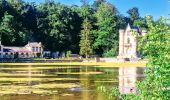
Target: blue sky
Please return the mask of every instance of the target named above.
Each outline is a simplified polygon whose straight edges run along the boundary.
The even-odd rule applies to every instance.
[[[139,9],[139,13],[140,11],[141,16],[151,15],[154,16],[154,19],[158,19],[160,16],[169,17],[170,11],[170,2],[167,1],[169,0],[106,0],[108,1],[117,7],[120,13],[125,15],[126,17],[127,13],[126,15],[126,11],[129,9],[133,7],[138,7]],[[53,1],[57,1],[64,4],[70,5],[74,4],[75,5],[81,5],[80,0],[55,0]],[[23,1],[32,2],[41,3],[45,1],[46,0],[25,0]],[[91,3],[95,0],[89,0]]]

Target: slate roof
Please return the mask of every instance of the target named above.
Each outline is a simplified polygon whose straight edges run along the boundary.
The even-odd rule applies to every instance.
[[[131,26],[130,25],[131,29],[135,29],[139,30],[141,29],[137,26]]]
[[[142,33],[140,27],[136,26],[131,26],[128,24],[129,27],[134,30],[138,30],[136,31],[140,34],[138,35],[142,35]]]
[[[7,52],[32,52],[30,50],[25,47],[5,47],[3,48],[4,50],[2,51]]]

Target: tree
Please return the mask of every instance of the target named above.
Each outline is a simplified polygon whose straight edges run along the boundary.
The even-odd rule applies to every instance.
[[[170,97],[170,83],[169,77],[170,75],[169,71],[170,69],[170,62],[169,64],[170,56],[170,33],[170,28],[167,24],[166,19],[161,18],[156,24],[152,23],[152,21],[149,17],[148,24],[149,29],[146,36],[141,39],[140,48],[144,49],[143,50],[143,53],[147,53],[147,55],[150,60],[148,64],[147,65],[147,69],[149,70],[146,70],[147,77],[138,85],[139,91],[139,98],[142,99],[151,99],[149,98],[155,99],[159,99],[168,100]],[[143,45],[144,44],[146,45]]]
[[[138,8],[134,7],[130,9],[126,12],[129,14],[130,22],[128,22],[132,25],[133,25],[134,21],[139,19],[140,18],[140,14],[139,13]]]
[[[1,28],[0,26],[0,30],[1,38],[0,36],[1,41],[5,39],[10,39],[8,40],[13,41],[14,37],[13,39],[13,32],[14,32],[13,28],[12,24],[13,26],[13,16],[9,15],[6,11],[3,18],[2,17],[2,22],[0,24]],[[6,37],[7,38],[2,38],[2,37]]]
[[[40,9],[40,13],[42,13],[43,14],[39,14],[38,22],[38,26],[40,30],[42,30],[40,34],[39,32],[39,39],[43,41],[44,41],[45,47],[52,51],[59,51],[61,52],[69,50],[73,51],[73,53],[78,53],[79,49],[79,36],[81,24],[80,16],[76,13],[78,12],[73,11],[74,9],[58,3],[50,2],[51,3],[46,3],[41,5],[39,9]],[[43,32],[44,36],[40,36]],[[42,37],[44,38],[41,38]],[[52,45],[49,45],[50,44]]]
[[[106,3],[102,3],[97,10],[96,14],[95,14],[97,19],[97,23],[95,24],[99,27],[98,28],[96,31],[96,36],[97,36],[95,40],[95,43],[93,45],[97,52],[104,55],[111,50],[111,51],[115,51],[113,53],[113,55],[116,55],[117,48],[118,42],[118,32],[116,28],[116,24],[117,24],[115,19],[114,19],[116,15],[116,9],[112,4]],[[116,50],[113,50],[114,49]]]
[[[106,0],[95,0],[92,6],[95,11],[97,10],[97,9],[101,4],[106,2]]]
[[[91,25],[87,18],[86,18],[83,23],[82,25],[83,31],[82,29],[81,34],[80,38],[81,36],[80,45],[80,53],[81,55],[85,55],[86,59],[91,53],[92,55],[92,50],[90,42],[90,37],[91,29]]]

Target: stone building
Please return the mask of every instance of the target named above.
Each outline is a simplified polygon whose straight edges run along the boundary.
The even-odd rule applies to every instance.
[[[126,28],[127,29],[120,29],[119,32],[119,54],[117,58],[120,60],[138,60],[140,56],[137,51],[137,44],[138,42],[135,36],[136,32],[138,35],[139,36],[144,36],[146,33],[146,31],[142,30],[138,27],[134,26],[130,26],[129,23]]]
[[[39,42],[30,42],[26,45],[22,47],[9,46],[5,46],[1,44],[1,41],[0,43],[0,58],[28,58],[39,57],[37,56],[41,57],[43,52],[43,48],[41,42],[37,43]]]

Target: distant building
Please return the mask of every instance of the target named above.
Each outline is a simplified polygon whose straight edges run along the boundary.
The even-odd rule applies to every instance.
[[[9,46],[5,46],[1,44],[1,41],[0,43],[0,58],[29,58],[38,57],[42,57],[43,49],[41,42],[37,43],[39,42],[30,42],[26,45],[22,47]]]
[[[146,31],[142,30],[138,27],[134,26],[130,26],[129,23],[124,31],[124,29],[119,30],[119,54],[117,58],[120,60],[126,60],[124,59],[129,60],[138,60],[139,56],[138,52],[137,51],[137,44],[138,42],[134,34],[134,30],[138,35],[139,36],[144,36],[146,33]]]

